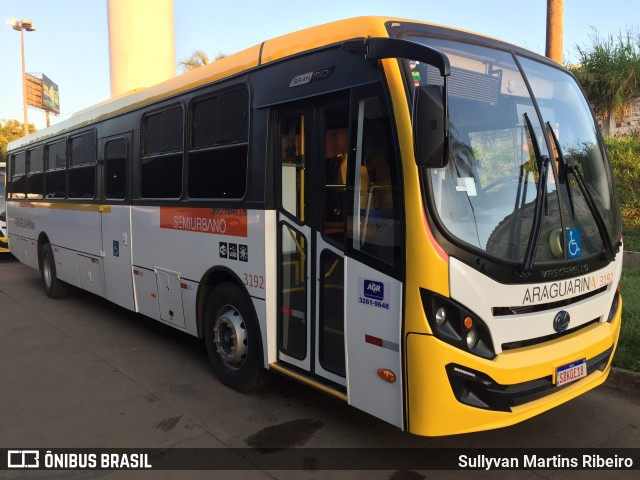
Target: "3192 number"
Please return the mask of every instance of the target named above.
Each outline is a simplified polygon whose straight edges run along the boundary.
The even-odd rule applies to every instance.
[[[244,272],[243,277],[244,284],[249,287],[255,288],[264,289],[264,276],[255,274],[245,273]]]

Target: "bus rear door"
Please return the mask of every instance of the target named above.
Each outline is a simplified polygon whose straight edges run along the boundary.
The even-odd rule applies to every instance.
[[[102,169],[103,189],[106,203],[103,207],[102,216],[102,238],[104,257],[104,270],[106,295],[107,299],[128,309],[135,310],[132,277],[132,267],[131,220],[129,200],[128,179],[130,169],[131,147],[131,133],[125,133],[104,139],[102,144],[103,156]]]

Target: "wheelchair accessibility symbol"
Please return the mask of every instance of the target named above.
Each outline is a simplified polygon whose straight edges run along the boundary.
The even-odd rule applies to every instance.
[[[578,229],[574,228],[568,228],[566,232],[567,258],[571,259],[578,258],[582,256],[580,233]]]

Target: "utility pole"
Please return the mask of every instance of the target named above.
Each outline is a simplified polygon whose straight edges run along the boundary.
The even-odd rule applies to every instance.
[[[563,24],[564,0],[547,0],[547,13],[546,36],[546,57],[562,65],[563,57]]]

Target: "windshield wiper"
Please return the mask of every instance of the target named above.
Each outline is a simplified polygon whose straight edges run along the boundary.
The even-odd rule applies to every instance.
[[[524,113],[524,117],[534,151],[539,176],[534,211],[533,223],[522,266],[523,273],[526,275],[530,274],[535,256],[542,228],[542,220],[543,212],[546,202],[548,170],[550,160],[547,155],[541,155],[540,148],[531,122],[527,113]]]
[[[567,187],[567,192],[569,200],[572,216],[575,220],[575,209],[573,197],[573,191],[567,175],[570,173],[568,165],[564,158],[560,145],[554,130],[552,128],[549,121],[547,121],[546,125],[554,144],[559,165],[559,174],[561,183],[565,183]]]
[[[551,134],[558,155],[558,159],[563,170],[572,174],[576,180],[576,182],[594,219],[603,243],[604,255],[608,261],[612,261],[615,257],[614,247],[608,234],[604,220],[601,213],[598,209],[592,196],[586,187],[586,183],[582,174],[577,165],[568,165],[564,158],[559,142],[554,132],[551,128],[548,121],[547,126]],[[569,194],[569,198],[571,203],[572,212],[575,218],[574,206],[572,196],[571,187],[567,177],[567,190]]]

